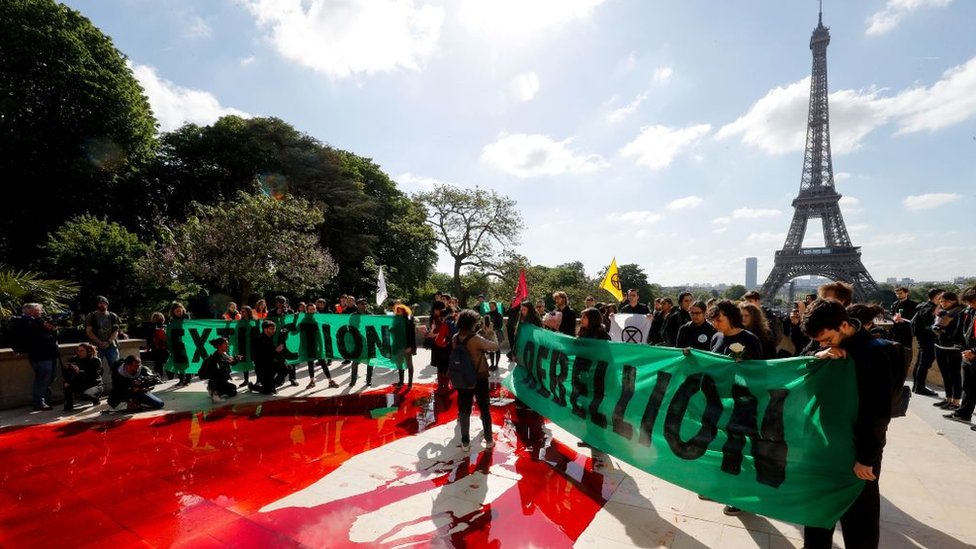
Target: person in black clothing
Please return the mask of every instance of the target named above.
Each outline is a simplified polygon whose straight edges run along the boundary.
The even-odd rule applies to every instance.
[[[959,318],[965,307],[959,301],[958,295],[953,292],[944,292],[940,297],[940,304],[933,327],[936,362],[944,381],[945,397],[942,402],[932,404],[948,410],[956,410],[960,406],[962,394],[961,363],[962,359],[961,352],[963,341],[961,332],[958,328]]]
[[[664,309],[665,306],[663,300],[665,298],[657,298],[654,302],[654,306],[652,314],[652,321],[648,336],[648,344],[655,345],[659,345],[663,342],[662,335],[662,330],[667,313]]]
[[[961,340],[961,352],[963,379],[962,383],[963,397],[960,407],[956,410],[944,416],[949,419],[966,423],[970,422],[976,406],[976,288],[969,288],[961,294],[961,301],[967,305],[957,321],[958,336]],[[976,430],[975,425],[972,430]]]
[[[737,305],[729,300],[719,300],[707,311],[707,317],[716,331],[712,338],[709,350],[716,353],[731,356],[737,361],[762,359],[762,348],[759,339],[753,334],[743,328],[741,311]],[[722,512],[729,516],[736,516],[741,514],[741,509],[727,504]]]
[[[742,318],[743,328],[755,335],[759,338],[762,349],[762,359],[768,360],[775,359],[777,356],[775,337],[764,314],[760,308],[752,303],[748,302],[743,302],[738,305],[742,314]]]
[[[170,322],[179,325],[182,321],[191,319],[190,316],[185,307],[180,302],[173,302],[170,307],[169,316]],[[185,373],[185,370],[177,370],[178,382],[175,387],[178,388],[189,385],[192,379],[192,374]],[[177,366],[185,368],[185,365],[181,365]]]
[[[123,402],[127,403],[126,410],[132,412],[141,410],[143,406],[156,410],[163,408],[164,402],[150,391],[160,379],[150,369],[142,365],[141,360],[133,354],[111,366],[112,388],[107,399],[108,405],[113,409]]]
[[[514,361],[515,359],[514,355],[516,342],[515,336],[516,332],[516,328],[518,324],[520,315],[521,303],[516,302],[513,296],[512,306],[507,310],[505,325],[506,335],[509,345],[509,350],[506,356],[510,362]]]
[[[938,301],[944,290],[937,288],[929,289],[927,294],[928,300],[917,307],[916,312],[911,321],[912,332],[918,344],[918,351],[913,373],[913,392],[927,396],[938,396],[938,393],[927,388],[926,383],[928,371],[935,360],[935,334],[931,331],[935,321],[935,313]]]
[[[257,383],[249,383],[248,387],[250,391],[268,395],[275,393],[278,385],[286,376],[283,353],[284,349],[283,343],[277,342],[275,336],[276,326],[275,322],[267,320],[262,322],[262,333],[252,342],[252,355]]]
[[[577,333],[577,337],[583,339],[596,339],[609,341],[611,338],[604,326],[602,320],[602,316],[598,309],[592,307],[583,310],[580,315],[580,325]]]
[[[619,313],[626,314],[641,314],[648,315],[651,311],[647,304],[641,303],[639,301],[639,296],[636,289],[630,288],[627,292],[627,299],[625,303],[623,303],[619,310]]]
[[[662,311],[666,311],[661,329],[661,344],[665,346],[674,347],[676,344],[678,330],[682,325],[691,320],[689,314],[680,307],[674,307],[670,298],[666,297],[662,299]]]
[[[560,313],[561,317],[558,332],[568,335],[574,336],[576,332],[577,313],[570,307],[567,294],[562,291],[558,291],[552,294],[556,304],[556,311]]]
[[[349,313],[363,315],[368,314],[368,301],[364,298],[355,299],[349,298],[355,305]],[[360,362],[354,358],[351,362],[351,369],[350,386],[355,385],[358,377],[358,369]],[[372,379],[374,367],[367,362],[366,369],[365,387],[370,387],[372,384]]]
[[[897,300],[892,305],[890,310],[893,323],[891,330],[891,339],[902,345],[905,350],[906,366],[906,373],[911,365],[913,338],[911,327],[911,320],[916,313],[918,305],[916,302],[910,299],[908,288],[900,287],[895,289]]]
[[[50,384],[53,379],[55,365],[60,358],[60,354],[57,341],[57,327],[43,318],[43,306],[37,303],[28,303],[23,305],[22,310],[23,316],[17,317],[12,322],[13,330],[16,336],[14,344],[18,353],[26,353],[29,361],[34,371],[34,380],[32,394],[32,405],[34,411],[42,411],[51,410],[50,402],[51,396]]]
[[[309,382],[306,389],[314,388],[316,386],[315,381],[315,365],[320,366],[328,381],[329,388],[337,388],[338,384],[332,379],[329,367],[332,363],[331,359],[325,358],[323,359],[312,360],[308,362],[309,370]],[[329,314],[334,313],[332,309],[324,298],[319,298],[312,304],[308,305],[307,312],[311,314]]]
[[[220,402],[224,399],[236,396],[238,388],[230,382],[231,372],[231,367],[241,361],[243,357],[239,355],[233,357],[228,354],[229,348],[228,338],[218,337],[208,343],[216,349],[209,357],[205,359],[200,368],[199,374],[202,379],[208,380],[207,388],[213,402]]]
[[[395,314],[402,316],[404,319],[404,331],[403,335],[405,342],[402,358],[405,364],[408,376],[407,391],[411,391],[414,374],[413,358],[416,354],[416,322],[410,309],[405,305],[401,303],[395,303],[394,308]],[[398,389],[403,386],[404,378],[404,369],[398,369],[398,383],[394,386]]]
[[[100,404],[99,398],[104,391],[102,377],[102,363],[97,355],[97,351],[94,346],[88,343],[83,343],[78,346],[76,353],[62,369],[63,380],[64,404],[63,411],[70,411],[74,410],[74,395],[84,395],[95,406]]]
[[[501,313],[498,309],[498,305],[496,301],[488,301],[488,312],[484,316],[490,321],[490,325],[495,333],[495,339],[500,343],[502,340],[502,334],[503,318]],[[489,365],[489,370],[497,370],[500,360],[501,352],[499,351],[488,353]]]
[[[691,320],[680,327],[677,335],[675,347],[680,348],[692,348],[705,351],[710,350],[710,341],[716,330],[711,324],[707,322],[705,317],[706,311],[705,303],[701,301],[696,301],[691,306],[689,312]]]
[[[835,299],[818,299],[811,304],[802,321],[802,330],[824,348],[814,356],[821,359],[851,358],[855,365],[858,399],[858,409],[854,427],[855,463],[851,465],[856,476],[866,481],[860,494],[840,519],[846,548],[877,548],[879,544],[880,493],[878,483],[887,428],[891,418],[892,389],[895,384],[892,379],[894,372],[900,370],[901,364],[895,364],[893,356],[884,349],[889,346],[877,340],[861,327],[857,320],[849,318],[843,304]],[[826,549],[832,546],[833,528],[825,528],[806,526],[804,530],[804,546],[808,549]]]

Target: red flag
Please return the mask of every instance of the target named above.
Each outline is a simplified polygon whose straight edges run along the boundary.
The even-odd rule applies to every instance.
[[[519,281],[515,291],[511,306],[516,307],[520,305],[522,301],[528,298],[528,289],[524,269],[520,271]]]

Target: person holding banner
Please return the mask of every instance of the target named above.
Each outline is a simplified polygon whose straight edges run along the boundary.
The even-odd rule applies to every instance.
[[[709,352],[711,339],[716,332],[715,328],[711,324],[706,321],[706,307],[704,302],[700,301],[696,301],[691,306],[689,310],[691,320],[680,327],[678,331],[675,347],[684,349],[692,348]]]
[[[169,313],[170,323],[179,322],[190,319],[190,316],[183,305],[179,302],[172,302]],[[192,374],[188,374],[182,371],[177,372],[178,377],[178,381],[175,387],[178,388],[189,385],[192,379]]]
[[[480,314],[476,310],[462,310],[457,319],[457,333],[452,340],[452,347],[464,345],[477,372],[477,382],[473,389],[458,388],[458,421],[461,433],[461,449],[466,452],[470,449],[470,418],[473,401],[477,401],[483,429],[483,436],[486,448],[490,449],[494,447],[490,409],[489,384],[489,372],[486,353],[497,352],[499,347],[497,341],[491,341],[494,333],[490,326],[483,324]]]
[[[720,354],[731,356],[738,361],[747,360],[761,360],[763,356],[762,346],[757,336],[744,329],[741,311],[732,301],[723,299],[717,302],[708,312],[707,317],[716,331],[711,340],[710,351]]]
[[[274,394],[279,380],[283,380],[285,376],[283,353],[285,348],[283,343],[276,342],[275,337],[276,325],[273,321],[265,320],[262,324],[262,334],[252,343],[252,355],[257,381],[256,385],[249,383],[248,387],[250,391],[267,395]]]
[[[432,304],[430,326],[425,338],[425,347],[431,350],[431,365],[435,367],[437,371],[438,394],[449,392],[449,385],[447,377],[447,371],[450,354],[451,330],[444,317],[448,310],[443,301],[437,301]]]
[[[903,366],[892,362],[892,355],[854,319],[850,319],[844,305],[838,299],[820,299],[813,302],[804,316],[801,326],[805,334],[818,343],[823,349],[814,355],[821,359],[852,359],[855,365],[858,401],[858,410],[854,428],[855,461],[852,472],[866,482],[858,497],[840,518],[846,548],[877,548],[879,544],[880,495],[878,482],[887,428],[891,418],[892,386],[891,373]],[[826,549],[832,546],[833,528],[804,526],[804,545],[806,549]]]
[[[403,351],[403,357],[408,375],[407,392],[411,391],[414,373],[413,356],[416,355],[415,341],[416,337],[416,323],[411,311],[407,306],[399,302],[394,304],[395,314],[404,317],[404,333],[405,347]],[[398,390],[403,386],[404,378],[404,369],[398,369],[399,379],[395,386]]]

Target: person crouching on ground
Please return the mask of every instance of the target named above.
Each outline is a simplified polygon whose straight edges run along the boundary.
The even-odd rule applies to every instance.
[[[284,347],[283,343],[278,343],[275,338],[276,324],[272,321],[262,321],[262,333],[253,341],[252,354],[257,380],[257,384],[248,384],[249,390],[267,395],[274,394],[279,381],[283,381],[287,374],[285,370],[283,357]]]
[[[97,355],[97,350],[92,344],[82,343],[78,347],[75,355],[69,359],[67,364],[63,366],[63,372],[64,411],[72,411],[74,407],[74,398],[76,394],[85,396],[95,406],[100,404],[99,397],[103,394],[102,370],[102,364]]]
[[[143,405],[152,409],[160,409],[164,406],[164,402],[150,391],[160,379],[150,369],[144,366],[139,358],[133,355],[129,355],[119,363],[112,366],[112,389],[108,397],[108,405],[113,409],[122,402],[127,402],[127,411],[139,411]]]
[[[213,402],[221,402],[224,398],[236,397],[237,387],[230,381],[231,375],[231,367],[241,361],[243,357],[239,355],[231,357],[228,353],[229,349],[229,341],[223,337],[219,337],[209,342],[216,349],[201,365],[199,374],[201,378],[208,380],[207,388]]]
[[[482,324],[480,314],[476,311],[467,309],[460,312],[457,322],[457,333],[452,340],[452,347],[464,345],[477,372],[477,382],[473,389],[457,389],[458,417],[461,433],[461,446],[464,451],[468,451],[470,442],[470,418],[473,400],[477,401],[482,422],[484,439],[486,448],[492,448],[494,444],[490,411],[489,384],[489,372],[486,354],[496,352],[499,347],[497,341],[493,341],[494,333],[490,326],[486,327]]]

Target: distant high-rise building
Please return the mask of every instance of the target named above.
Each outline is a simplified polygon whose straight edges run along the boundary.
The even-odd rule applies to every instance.
[[[758,261],[756,257],[747,257],[745,261],[745,285],[747,289],[755,289],[758,285],[757,273]]]

